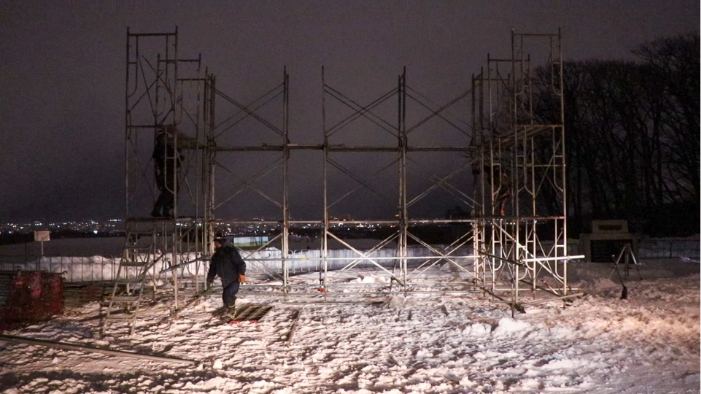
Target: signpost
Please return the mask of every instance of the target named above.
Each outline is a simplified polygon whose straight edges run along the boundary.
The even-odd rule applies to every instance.
[[[41,257],[45,256],[44,255],[43,245],[44,241],[50,241],[50,231],[44,230],[38,231],[36,230],[32,233],[34,233],[34,241],[37,242],[41,242]]]

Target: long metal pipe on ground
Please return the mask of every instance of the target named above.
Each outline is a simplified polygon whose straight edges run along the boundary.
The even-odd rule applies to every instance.
[[[44,346],[62,349],[65,350],[71,350],[100,353],[115,356],[123,356],[149,360],[154,361],[174,363],[186,365],[192,365],[196,363],[196,361],[169,357],[155,356],[129,352],[105,349],[82,345],[67,344],[59,342],[27,338],[14,336],[0,335],[0,341],[15,343]]]

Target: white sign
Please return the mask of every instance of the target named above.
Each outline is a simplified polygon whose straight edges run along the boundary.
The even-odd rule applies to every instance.
[[[50,231],[42,230],[44,231],[34,231],[34,241],[39,242],[50,241]]]

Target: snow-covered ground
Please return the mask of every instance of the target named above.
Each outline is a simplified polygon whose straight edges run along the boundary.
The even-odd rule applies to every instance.
[[[296,294],[282,296],[263,287],[241,293],[238,306],[253,303],[273,305],[272,311],[258,323],[223,324],[210,313],[222,304],[217,293],[184,310],[175,322],[167,319],[172,300],[165,297],[145,308],[134,335],[126,337],[124,328],[113,326],[106,337],[99,337],[99,305],[95,301],[47,322],[2,334],[192,360],[193,366],[135,358],[0,341],[0,393],[114,393],[118,392],[151,393],[494,393],[502,392],[611,393],[699,393],[700,352],[699,347],[699,262],[676,260],[643,261],[640,281],[634,269],[627,281],[628,299],[620,300],[621,287],[608,265],[576,263],[570,265],[570,281],[587,293],[567,306],[558,301],[526,306],[526,313],[512,313],[508,306],[476,292],[441,294],[432,292],[386,295],[374,292],[364,293]],[[377,272],[344,271],[348,282],[382,280]],[[293,277],[295,283],[317,283],[318,273]],[[431,277],[440,282],[441,272],[428,273]],[[259,283],[264,279],[252,277],[248,280]]]

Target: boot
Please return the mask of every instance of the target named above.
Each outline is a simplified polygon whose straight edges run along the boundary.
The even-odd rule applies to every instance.
[[[236,314],[236,307],[235,300],[233,304],[228,306],[226,312],[225,311],[225,316],[229,319],[233,320],[235,318]]]

